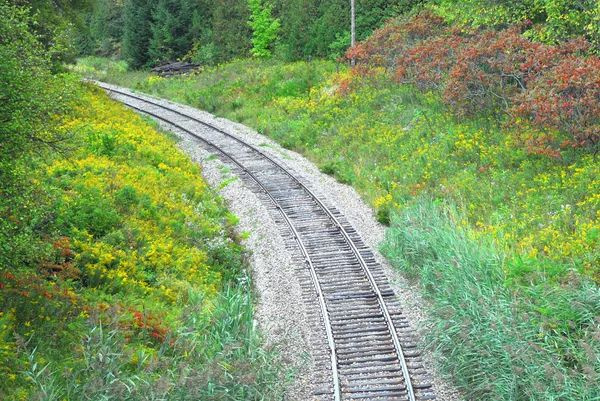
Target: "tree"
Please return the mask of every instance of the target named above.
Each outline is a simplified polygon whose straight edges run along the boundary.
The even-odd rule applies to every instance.
[[[309,50],[309,46],[312,41],[311,35],[312,25],[319,16],[318,0],[281,0],[277,5],[276,11],[281,23],[280,38],[277,45],[279,54],[288,61],[305,59],[313,55]]]
[[[214,64],[216,57],[216,49],[213,40],[213,31],[212,27],[213,21],[213,12],[211,0],[194,0],[196,3],[196,7],[192,13],[192,22],[190,35],[192,42],[192,48],[188,53],[185,58],[203,64]]]
[[[251,13],[248,23],[252,29],[253,33],[252,43],[253,47],[251,51],[254,56],[259,57],[271,57],[271,52],[270,47],[276,38],[280,24],[279,19],[273,18],[272,13],[272,6],[266,4],[262,5],[262,0],[248,0],[248,5],[250,9]]]
[[[89,52],[103,56],[115,55],[119,50],[123,35],[123,3],[119,0],[96,0],[90,15],[88,17],[88,25],[89,29],[87,33],[89,37]]]
[[[123,0],[95,0],[93,7],[84,17],[86,22],[85,27],[79,29],[78,34],[75,39],[79,53],[85,55],[96,54],[102,56],[114,56],[119,54],[121,50],[121,45],[123,38]]]
[[[151,27],[153,36],[150,42],[149,55],[152,61],[175,59],[183,57],[188,53],[192,46],[193,10],[189,1],[177,0],[159,0],[158,4],[153,14],[153,20]]]
[[[247,0],[214,0],[213,7],[213,41],[218,52],[216,56],[218,61],[227,61],[237,57],[244,57],[248,55],[252,46],[250,39],[252,35],[251,29],[247,23],[250,17],[250,11],[248,5]]]
[[[185,58],[205,63],[222,62],[251,54],[261,57],[269,56],[274,49],[285,59],[289,61],[314,57],[331,57],[335,54],[343,54],[349,43],[351,35],[350,5],[348,0],[280,0],[273,2],[266,0],[95,0],[93,15],[89,19],[91,44],[84,43],[83,48],[93,48],[97,53],[106,54],[115,49],[121,34],[115,28],[123,26],[123,53],[134,69],[150,65],[153,60],[172,58]],[[415,7],[426,0],[353,0],[356,9],[355,32],[356,40],[363,40],[388,19]],[[126,6],[120,8],[116,6],[124,1]],[[75,1],[93,1],[89,0],[70,0]]]
[[[597,51],[600,46],[600,3],[596,0],[508,0],[500,2],[493,0],[435,0],[435,6],[437,11],[441,13],[446,20],[459,24],[469,24],[476,27],[483,26],[501,26],[526,20],[532,21],[534,29],[530,30],[527,34],[535,39],[548,43],[555,43],[575,37],[583,36],[595,44]]]
[[[124,15],[123,50],[131,68],[136,69],[149,65],[151,59],[149,51],[150,43],[153,37],[151,25],[153,21],[154,0],[126,0],[124,8]]]
[[[38,41],[49,55],[52,62],[51,66],[54,71],[61,70],[63,62],[71,62],[75,61],[76,51],[73,39],[77,31],[84,29],[84,14],[91,9],[92,0],[10,0],[11,4],[26,9],[31,21],[35,20],[35,24],[30,27],[31,31],[38,37]]]
[[[78,92],[74,79],[64,74],[56,75],[51,74],[52,60],[52,48],[47,48],[32,27],[38,22],[31,16],[30,9],[12,6],[5,0],[0,0],[0,75],[0,168],[0,270],[17,265],[19,261],[26,260],[31,252],[31,238],[36,235],[35,216],[40,197],[31,181],[30,168],[41,160],[48,150],[65,151],[64,141],[71,135],[60,128],[63,122],[62,117],[71,109]]]
[[[333,54],[344,53],[340,46],[349,46],[351,39],[351,3],[347,0],[330,0],[325,2],[316,0],[282,0],[277,9],[282,28],[280,44],[282,52],[287,59],[298,59],[312,57],[328,57]],[[422,2],[422,0],[354,0],[356,15],[356,41],[365,39],[388,19],[402,12],[409,11],[414,6]]]

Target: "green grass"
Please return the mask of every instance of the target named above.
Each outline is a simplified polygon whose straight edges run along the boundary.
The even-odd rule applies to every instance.
[[[560,159],[529,153],[523,145],[529,138],[544,134],[534,126],[523,124],[511,130],[483,116],[466,120],[454,118],[434,93],[423,94],[393,81],[382,71],[364,77],[344,69],[335,74],[333,63],[321,62],[283,64],[242,60],[193,75],[166,80],[132,75],[106,77],[113,82],[190,104],[248,125],[290,149],[299,151],[315,162],[323,172],[355,187],[374,208],[378,221],[392,223],[385,251],[406,274],[419,283],[432,303],[434,330],[429,340],[445,370],[450,373],[469,400],[598,400],[598,386],[588,386],[600,377],[600,332],[598,286],[600,279],[600,161],[583,150],[565,149]]]
[[[429,339],[440,357],[445,372],[455,378],[469,400],[597,400],[600,395],[600,388],[592,383],[597,383],[600,351],[600,292],[593,284],[574,275],[568,286],[560,287],[543,284],[532,286],[506,286],[505,260],[507,256],[491,239],[476,235],[468,229],[458,229],[457,223],[466,217],[450,205],[425,199],[420,199],[392,217],[392,224],[386,235],[383,252],[397,268],[419,283],[426,298],[431,302]]]
[[[335,71],[335,64],[326,61],[302,62],[284,65],[271,61],[241,60],[224,65],[203,68],[198,74],[189,76],[178,76],[166,79],[144,72],[128,72],[122,69],[112,61],[105,59],[103,65],[100,58],[89,57],[80,60],[72,69],[86,77],[128,87],[190,105],[240,122],[256,120],[257,112],[261,107],[278,98],[305,96],[328,75]]]
[[[41,364],[34,348],[28,351],[28,369],[23,373],[34,388],[30,395],[30,400],[75,400],[94,399],[144,400],[153,399],[189,400],[256,400],[279,399],[281,386],[286,379],[275,360],[273,352],[261,348],[259,338],[253,328],[253,314],[251,292],[247,281],[244,285],[226,286],[220,293],[210,315],[203,315],[201,311],[205,306],[203,296],[190,289],[189,300],[184,314],[180,331],[172,335],[175,340],[172,344],[167,343],[157,349],[141,348],[133,354],[127,352],[127,341],[119,327],[119,316],[115,314],[108,323],[89,321],[85,325],[81,343],[67,371],[54,370],[51,363]]]

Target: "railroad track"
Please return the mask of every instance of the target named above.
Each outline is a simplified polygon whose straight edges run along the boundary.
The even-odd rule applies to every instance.
[[[233,170],[266,202],[283,235],[287,246],[305,266],[299,274],[305,298],[313,311],[312,318],[320,334],[315,342],[313,357],[320,372],[320,382],[315,385],[314,394],[318,400],[398,400],[415,401],[435,399],[431,381],[423,366],[415,338],[381,267],[348,221],[301,177],[291,172],[275,160],[240,138],[213,125],[189,115],[182,106],[139,95],[124,89],[97,83],[117,100],[134,109],[198,139],[209,150],[231,165]]]

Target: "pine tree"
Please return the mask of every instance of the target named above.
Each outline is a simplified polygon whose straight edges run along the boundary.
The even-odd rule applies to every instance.
[[[124,15],[123,50],[126,58],[129,62],[131,68],[136,69],[149,65],[150,61],[149,47],[153,36],[151,27],[153,11],[155,4],[153,0],[126,0],[124,8]]]
[[[221,62],[251,54],[266,56],[272,49],[277,30],[277,53],[288,61],[316,57],[323,58],[343,54],[348,45],[350,34],[350,0],[279,0],[265,7],[264,0],[94,0],[96,4],[96,20],[89,18],[91,28],[88,36],[93,36],[92,44],[86,45],[104,54],[110,53],[110,47],[122,37],[117,28],[124,26],[123,39],[124,54],[133,68],[140,68],[160,59],[186,58],[205,63]],[[426,0],[356,0],[356,32],[357,40],[365,39],[388,19],[401,13],[409,11]],[[108,13],[108,23],[103,26],[103,17]],[[126,7],[120,9],[114,5],[124,2]],[[52,0],[30,0],[38,2],[46,2]],[[93,0],[70,0],[79,2]],[[276,21],[280,22],[278,30]],[[123,20],[118,19],[123,14]]]
[[[276,10],[281,22],[280,37],[278,44],[278,53],[287,61],[306,59],[311,55],[308,49],[308,45],[311,41],[310,30],[312,22],[318,18],[318,0],[283,0],[278,3]]]
[[[190,31],[190,37],[193,43],[199,42],[203,45],[208,44],[212,38],[213,4],[213,0],[181,0],[184,1],[182,5],[185,13],[192,15],[192,21]]]
[[[236,57],[247,57],[252,46],[250,39],[252,35],[251,30],[247,23],[250,16],[250,11],[248,7],[247,0],[214,0],[213,7],[213,39],[216,49],[218,61],[225,61],[230,60]]]
[[[207,64],[211,65],[215,63],[216,59],[216,50],[213,38],[213,0],[184,0],[187,4],[187,9],[192,10],[192,23],[190,33],[190,37],[193,44],[191,49],[186,56],[187,59],[203,64]]]
[[[91,41],[91,45],[95,54],[106,56],[114,54],[118,48],[118,43],[121,42],[123,34],[123,6],[120,0],[96,0],[93,9],[89,18],[89,34]]]
[[[193,43],[192,34],[193,25],[192,22],[193,12],[192,5],[189,1],[181,0],[159,0],[158,4],[153,14],[152,30],[153,36],[151,41],[149,50],[150,58],[154,61],[170,59],[173,60],[185,56],[191,48]]]
[[[280,0],[277,10],[282,26],[280,34],[280,51],[287,60],[304,59],[311,57],[328,57],[333,52],[337,54],[343,53],[341,48],[349,44],[350,30],[350,0],[330,0],[326,1],[312,0]],[[362,40],[369,36],[373,30],[382,25],[387,19],[407,11],[424,0],[356,0],[356,32],[357,40]]]

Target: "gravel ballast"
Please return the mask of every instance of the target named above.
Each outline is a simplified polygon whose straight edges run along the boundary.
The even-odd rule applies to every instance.
[[[286,392],[285,399],[293,401],[306,401],[318,399],[310,394],[316,374],[309,351],[311,347],[309,340],[314,334],[307,318],[307,308],[302,299],[302,292],[295,269],[300,268],[293,260],[265,206],[254,193],[247,188],[241,180],[236,178],[222,162],[200,147],[199,141],[181,132],[175,132],[181,139],[179,147],[202,166],[204,178],[228,201],[230,209],[239,219],[238,231],[248,233],[243,245],[251,252],[250,261],[254,286],[257,296],[256,321],[268,344],[277,347],[287,367],[295,373],[295,379]],[[284,149],[274,142],[247,127],[196,109],[167,101],[161,100],[164,104],[207,122],[239,137],[250,144],[258,147],[265,153],[305,179],[346,217],[372,251],[378,262],[382,265],[391,284],[404,307],[404,313],[418,332],[426,330],[424,322],[427,315],[427,306],[417,288],[410,285],[405,280],[378,251],[378,246],[384,239],[385,227],[376,222],[371,208],[363,202],[357,192],[351,187],[337,182],[333,178],[322,173],[309,161],[297,153]],[[431,352],[424,350],[423,357],[426,368],[434,378],[434,387],[438,400],[462,400],[457,390],[437,370]]]

